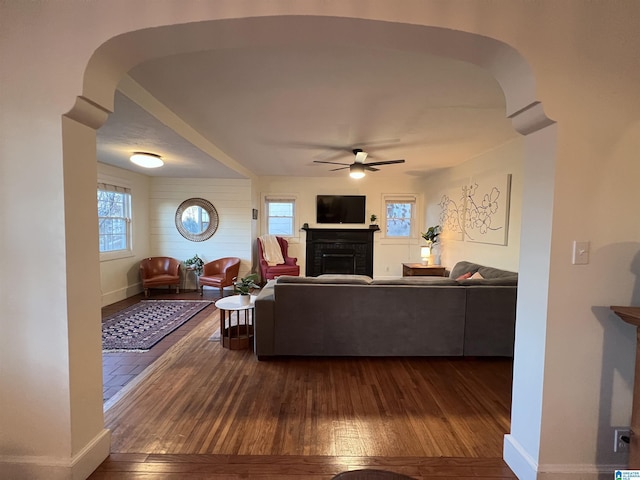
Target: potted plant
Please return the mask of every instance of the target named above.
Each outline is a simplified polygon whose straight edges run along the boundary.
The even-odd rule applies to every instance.
[[[421,234],[422,238],[426,240],[427,246],[431,247],[439,241],[439,236],[441,232],[441,227],[438,225],[427,228],[427,231]]]
[[[441,232],[441,228],[439,224],[428,228],[427,231],[421,234],[422,238],[425,239],[428,249],[421,249],[421,255],[424,264],[428,264],[428,257],[433,257],[434,262],[435,266],[440,264],[440,257],[439,252],[435,252],[436,246],[439,242],[439,236]]]
[[[376,222],[378,217],[377,216],[376,214],[371,214],[370,217],[370,227],[373,228],[377,227],[377,226]]]
[[[185,267],[189,270],[193,270],[196,274],[198,276],[202,275],[204,263],[202,259],[196,254],[195,256],[184,261]]]
[[[240,305],[248,305],[250,302],[250,295],[251,291],[255,288],[259,288],[259,286],[255,283],[258,278],[258,274],[252,273],[240,279],[241,280],[234,279],[233,286],[234,284],[234,292],[240,294]]]

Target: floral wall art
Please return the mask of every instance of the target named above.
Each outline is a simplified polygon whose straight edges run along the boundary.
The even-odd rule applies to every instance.
[[[442,195],[439,205],[441,209],[440,220],[445,238],[498,245],[507,245],[511,174],[500,174],[479,177],[473,179],[467,184],[450,190]]]
[[[442,227],[443,238],[463,241],[464,229],[464,216],[465,194],[465,187],[455,187],[442,195],[439,205],[441,207],[440,220],[440,224]]]

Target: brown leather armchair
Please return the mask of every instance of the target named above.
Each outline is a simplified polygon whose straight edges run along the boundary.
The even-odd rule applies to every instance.
[[[223,287],[233,285],[234,279],[238,276],[240,265],[240,259],[235,257],[224,257],[204,264],[203,268],[203,272],[199,279],[200,295],[203,295],[203,286],[205,285],[219,288],[221,297],[223,294]]]
[[[140,261],[140,273],[145,294],[145,298],[149,296],[149,288],[176,285],[176,293],[179,293],[180,277],[180,262],[174,258],[168,257],[150,257]]]
[[[288,257],[288,244],[287,240],[281,237],[276,237],[282,253],[285,263],[272,266],[269,266],[264,257],[261,239],[257,239],[257,243],[260,269],[262,281],[265,282],[278,276],[284,275],[299,276],[300,267],[297,264],[297,257]]]

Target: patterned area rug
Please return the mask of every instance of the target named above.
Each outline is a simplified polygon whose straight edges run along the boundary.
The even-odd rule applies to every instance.
[[[103,352],[125,352],[129,351],[142,352],[147,351],[163,338],[185,323],[195,315],[213,302],[208,301],[178,300],[143,300],[136,304],[106,318],[102,323],[102,342]]]

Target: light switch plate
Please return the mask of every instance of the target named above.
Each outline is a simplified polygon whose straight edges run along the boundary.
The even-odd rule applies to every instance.
[[[572,264],[577,265],[589,264],[589,251],[590,241],[573,241],[573,249]]]

